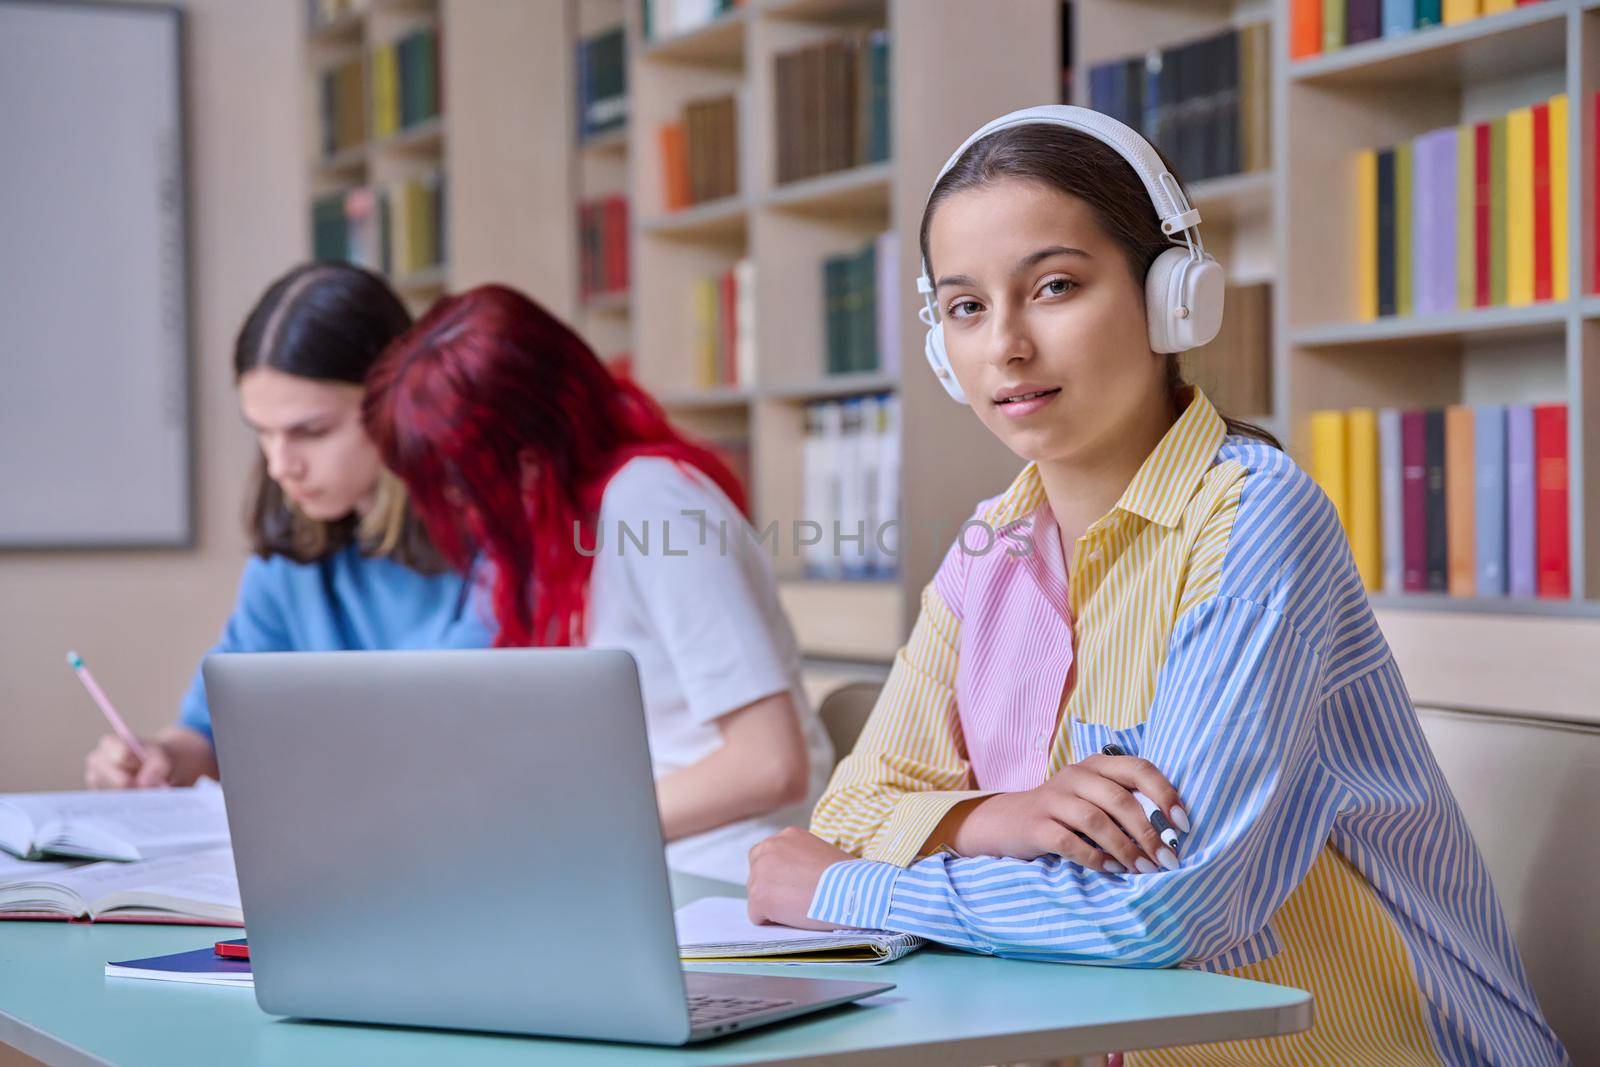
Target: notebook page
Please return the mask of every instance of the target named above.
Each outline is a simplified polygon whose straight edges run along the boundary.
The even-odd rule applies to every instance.
[[[0,802],[28,816],[35,827],[35,849],[96,858],[134,860],[224,845],[230,840],[221,788],[208,781],[193,788],[17,794],[0,796]]]
[[[920,944],[920,938],[888,931],[855,930],[813,931],[773,925],[758,925],[749,921],[745,900],[723,897],[706,897],[678,909],[675,916],[680,952],[686,958],[705,952],[740,954],[765,951],[808,952],[862,946],[892,949],[904,943]]]

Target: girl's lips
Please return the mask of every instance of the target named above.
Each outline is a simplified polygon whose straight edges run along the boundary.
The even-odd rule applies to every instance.
[[[1018,419],[1028,416],[1042,409],[1059,396],[1061,391],[1058,387],[1033,396],[1021,399],[997,402],[996,407],[1009,418]]]

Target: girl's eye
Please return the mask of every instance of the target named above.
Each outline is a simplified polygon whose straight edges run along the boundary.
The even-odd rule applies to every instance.
[[[977,313],[981,310],[981,304],[975,300],[961,299],[952,302],[946,309],[946,316],[954,318],[965,318]]]
[[[1042,284],[1039,291],[1039,295],[1050,296],[1061,296],[1077,288],[1077,284],[1068,278],[1052,278]]]

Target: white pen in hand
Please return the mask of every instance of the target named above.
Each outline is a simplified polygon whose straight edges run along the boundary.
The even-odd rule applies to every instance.
[[[1161,841],[1176,852],[1178,844],[1178,832],[1161,808],[1142,791],[1134,790],[1132,795],[1142,808]],[[1115,744],[1107,744],[1100,749],[1102,754],[1109,756],[1127,756],[1128,752]]]

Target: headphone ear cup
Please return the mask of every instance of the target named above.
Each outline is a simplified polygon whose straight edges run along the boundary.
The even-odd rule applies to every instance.
[[[937,323],[928,329],[925,339],[925,356],[931,368],[949,396],[956,402],[966,404],[966,397],[950,365],[944,342],[942,323]]]
[[[1199,347],[1213,340],[1220,330],[1226,285],[1224,270],[1209,253],[1196,262],[1186,248],[1174,247],[1162,253],[1152,265],[1146,279],[1147,325],[1151,350],[1162,353],[1177,353]]]

